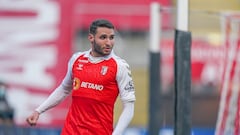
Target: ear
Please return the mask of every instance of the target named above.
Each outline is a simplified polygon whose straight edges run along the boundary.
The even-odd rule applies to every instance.
[[[89,34],[88,36],[88,40],[92,43],[94,41],[94,37],[93,34]]]

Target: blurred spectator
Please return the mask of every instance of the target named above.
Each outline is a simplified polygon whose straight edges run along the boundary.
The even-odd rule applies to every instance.
[[[14,123],[14,112],[12,108],[10,107],[6,98],[7,89],[7,85],[3,82],[0,82],[0,125],[13,125]]]

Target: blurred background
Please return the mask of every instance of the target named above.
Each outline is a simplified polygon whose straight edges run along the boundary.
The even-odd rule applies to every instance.
[[[87,39],[89,24],[94,20],[100,18],[109,19],[116,27],[117,36],[116,39],[115,52],[127,61],[131,67],[136,90],[136,94],[135,115],[125,135],[147,135],[149,104],[149,46],[150,4],[153,0],[70,0],[66,1],[62,0],[42,0],[38,1],[24,0],[20,1],[12,0],[0,0],[0,102],[0,134],[20,135],[21,134],[45,134],[54,135],[59,133],[63,124],[68,107],[70,104],[70,97],[58,106],[44,113],[39,119],[39,123],[36,127],[32,128],[26,124],[25,119],[37,106],[43,102],[54,89],[59,84],[66,73],[67,63],[72,53],[79,51],[84,51],[89,49],[90,45]],[[234,42],[230,35],[235,32],[235,38],[240,36],[234,29],[239,29],[240,4],[240,0],[189,0],[189,30],[192,34],[192,46],[191,54],[192,82],[191,86],[192,100],[192,126],[195,135],[213,135],[216,125],[219,108],[221,90],[222,78],[227,61],[225,55],[227,42]],[[160,51],[162,56],[161,63],[161,81],[162,94],[160,98],[162,99],[161,108],[162,126],[161,135],[171,135],[174,121],[174,56],[173,52],[176,9],[176,0],[154,0],[161,5],[160,13],[162,18],[161,23]],[[115,107],[115,114],[114,121],[116,123],[121,112],[121,102],[118,100]],[[236,17],[234,26],[230,27],[231,17]]]

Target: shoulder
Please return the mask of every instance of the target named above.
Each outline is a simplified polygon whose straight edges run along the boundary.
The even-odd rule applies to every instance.
[[[73,54],[72,55],[69,61],[69,64],[72,65],[77,58],[82,55],[88,52],[85,52],[87,51],[83,52],[76,52]]]
[[[70,58],[75,59],[84,54],[85,53],[87,52],[75,52],[72,56],[72,57]]]
[[[83,51],[85,52],[75,52],[71,57],[70,61],[75,61],[78,57],[87,53],[87,51]]]
[[[116,62],[118,66],[129,66],[129,65],[126,60],[114,54],[112,54],[112,57]]]
[[[115,61],[117,65],[118,71],[121,75],[123,71],[124,73],[125,71],[129,72],[130,71],[130,67],[127,61],[124,59],[116,55],[113,55],[112,57]]]

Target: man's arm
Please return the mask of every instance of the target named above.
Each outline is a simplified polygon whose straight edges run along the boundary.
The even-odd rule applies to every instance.
[[[131,121],[134,115],[134,104],[136,99],[135,96],[135,92],[134,83],[131,74],[130,68],[128,64],[125,60],[121,59],[118,59],[118,68],[117,77],[116,79],[118,83],[119,92],[121,101],[123,105],[123,109],[118,121],[118,122],[113,132],[113,135],[122,135],[124,131],[127,127]]]
[[[55,89],[53,93],[47,98],[48,99],[44,101],[35,111],[36,111],[40,114],[52,108],[57,105],[62,101],[71,93],[71,89],[64,89],[62,85],[59,86],[59,87]]]
[[[70,89],[64,89],[62,85],[59,86],[59,87],[55,89],[53,93],[35,110],[29,117],[27,117],[26,121],[27,121],[29,125],[34,126],[35,126],[38,120],[40,114],[52,108],[58,104],[63,100],[71,93]]]
[[[124,131],[127,127],[131,121],[134,115],[134,101],[129,101],[131,102],[124,102],[123,105],[123,110],[120,116],[117,124],[112,135],[122,135]]]
[[[33,126],[36,125],[38,119],[41,113],[42,113],[52,108],[57,105],[63,100],[71,93],[72,87],[72,67],[73,63],[77,57],[80,53],[75,53],[71,58],[68,63],[68,69],[66,74],[62,82],[51,94],[34,112],[28,117],[27,117],[26,121],[27,121],[29,125]]]

